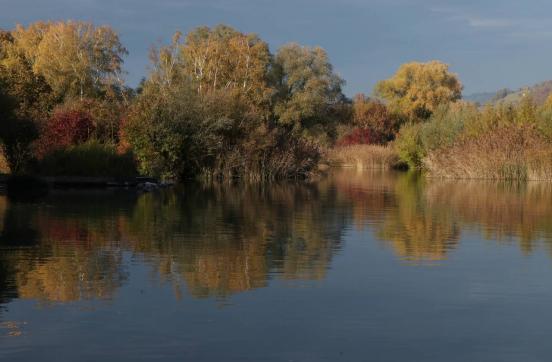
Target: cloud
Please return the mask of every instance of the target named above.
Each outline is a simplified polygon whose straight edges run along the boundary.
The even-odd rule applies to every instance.
[[[517,21],[513,19],[490,17],[486,17],[472,14],[462,9],[449,7],[432,7],[430,11],[444,16],[448,19],[454,21],[461,22],[472,28],[508,28],[516,26]]]
[[[552,19],[547,16],[520,16],[504,17],[484,16],[464,9],[459,7],[448,7],[433,7],[429,8],[430,12],[440,15],[445,20],[462,24],[468,28],[479,31],[485,31],[500,30],[500,39],[516,43],[524,43],[549,40],[552,36]]]
[[[511,20],[507,19],[495,18],[491,18],[469,17],[464,18],[470,27],[477,28],[505,28],[514,26],[516,24]]]

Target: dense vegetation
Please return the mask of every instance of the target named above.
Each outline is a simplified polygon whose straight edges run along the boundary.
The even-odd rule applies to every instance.
[[[40,162],[51,153],[70,152],[71,147],[91,142],[99,143],[97,147],[113,148],[119,141],[118,132],[121,118],[129,104],[133,91],[125,87],[121,79],[123,58],[127,52],[120,42],[117,34],[107,26],[97,27],[89,23],[69,22],[38,22],[27,27],[19,26],[12,30],[0,32],[0,136],[4,153],[12,173],[29,173],[41,168]]]
[[[306,176],[314,169],[322,155],[322,150],[335,142],[337,125],[347,118],[347,101],[341,91],[344,81],[335,74],[324,50],[292,44],[282,46],[275,55],[271,53],[267,44],[254,34],[245,34],[226,26],[198,28],[186,36],[176,32],[170,44],[151,52],[151,72],[136,91],[125,87],[121,79],[123,56],[127,53],[113,29],[80,22],[38,23],[2,32],[0,40],[0,91],[1,113],[0,136],[9,166],[14,173],[42,173],[81,174],[90,154],[92,164],[97,166],[99,154],[112,159],[119,153],[121,160],[103,163],[118,166],[103,173],[120,173],[122,163],[132,161],[132,153],[140,173],[165,178],[180,178],[196,176],[270,178]]]
[[[427,170],[432,176],[462,178],[518,179],[538,180],[552,179],[552,105],[550,101],[538,108],[530,97],[525,97],[518,105],[501,104],[480,109],[471,104],[461,103],[442,107],[425,123],[408,125],[403,128],[395,146],[402,158],[412,167]]]
[[[123,59],[127,52],[113,28],[82,22],[62,22],[40,22],[0,32],[0,137],[3,156],[11,172],[49,175],[130,176],[139,173],[160,178],[179,179],[194,177],[268,179],[310,176],[323,160],[386,167],[400,165],[426,170],[434,176],[543,179],[552,178],[552,102],[532,101],[530,93],[484,108],[461,100],[462,84],[446,64],[437,61],[404,64],[392,77],[377,84],[372,98],[359,93],[351,101],[342,94],[343,80],[334,71],[325,50],[289,43],[272,53],[267,43],[254,34],[246,34],[227,26],[200,27],[186,35],[176,32],[169,43],[151,51],[151,71],[136,90],[126,87],[123,81]],[[508,91],[504,91],[503,101],[512,97]]]

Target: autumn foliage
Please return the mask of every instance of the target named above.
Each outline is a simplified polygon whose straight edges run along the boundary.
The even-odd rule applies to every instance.
[[[383,134],[377,132],[372,129],[368,128],[354,128],[352,132],[343,137],[337,141],[336,146],[345,146],[367,144],[367,145],[374,144],[382,144],[385,142],[385,138]]]
[[[374,100],[367,97],[363,94],[359,94],[353,99],[351,120],[353,125],[352,130],[336,142],[336,146],[344,146],[368,144],[382,145],[394,139],[396,133],[399,125],[399,117],[392,113],[384,103],[378,100]]]
[[[40,158],[50,152],[70,146],[86,142],[90,137],[94,130],[94,125],[90,114],[84,111],[74,110],[65,111],[61,110],[56,112],[49,118],[40,138],[37,143],[37,156]]]
[[[334,154],[372,164],[396,156],[413,168],[425,168],[435,175],[491,175],[548,179],[548,154],[541,153],[552,141],[552,101],[536,107],[523,98],[514,104],[482,109],[461,100],[463,87],[457,75],[449,70],[448,65],[438,61],[405,63],[388,79],[378,82],[371,97],[360,94],[349,100],[342,92],[345,81],[335,72],[325,49],[292,43],[284,45],[273,53],[267,43],[254,33],[244,33],[225,25],[196,28],[186,35],[176,32],[169,44],[152,50],[150,72],[136,89],[125,87],[123,80],[123,59],[127,52],[113,28],[79,21],[35,22],[0,33],[0,145],[12,173],[39,173],[46,169],[83,174],[104,174],[101,168],[112,167],[116,174],[120,162],[129,170],[137,165],[143,175],[175,179],[202,176],[209,178],[249,178],[259,179],[307,176],[317,169],[317,164],[333,148],[339,149]],[[503,172],[473,169],[482,158],[466,159],[464,150],[473,150],[472,156],[484,157],[490,166],[504,152],[504,159],[510,159],[511,141],[523,133],[519,125],[527,126],[536,154],[519,156],[520,171],[512,175],[510,166]],[[491,141],[499,143],[499,147],[489,147]]]
[[[381,101],[368,98],[363,94],[359,94],[354,97],[352,108],[353,108],[352,120],[354,125],[361,128],[369,129],[386,139],[382,141],[388,141],[392,139],[397,132],[400,121],[399,117],[391,112],[387,106]]]

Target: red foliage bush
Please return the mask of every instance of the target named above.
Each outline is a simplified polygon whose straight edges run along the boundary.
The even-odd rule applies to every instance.
[[[64,148],[73,145],[77,145],[85,142],[89,140],[95,128],[92,118],[88,112],[77,110],[70,110],[68,111],[61,110],[54,112],[52,117],[48,120],[38,141],[37,148],[37,155],[40,159],[46,154],[54,150]]]
[[[374,132],[384,135],[389,140],[393,139],[399,128],[400,121],[397,116],[390,112],[386,105],[379,101],[370,99],[359,93],[355,98],[353,102],[353,124],[357,127],[364,129],[370,129]]]
[[[343,137],[337,141],[336,146],[346,146],[362,144],[384,144],[389,140],[387,135],[381,133],[368,128],[356,128],[349,134]]]

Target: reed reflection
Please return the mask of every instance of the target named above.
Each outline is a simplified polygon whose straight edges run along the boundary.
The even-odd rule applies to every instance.
[[[524,254],[532,252],[541,244],[550,249],[552,238],[552,184],[535,182],[523,183],[480,181],[459,181],[428,179],[418,174],[379,172],[357,173],[350,171],[334,176],[336,186],[348,196],[353,208],[353,223],[359,228],[372,228],[375,236],[394,250],[398,257],[410,261],[431,261],[446,260],[451,251],[458,247],[462,234],[469,230],[475,230],[484,240],[493,240],[499,243],[517,243]]]

